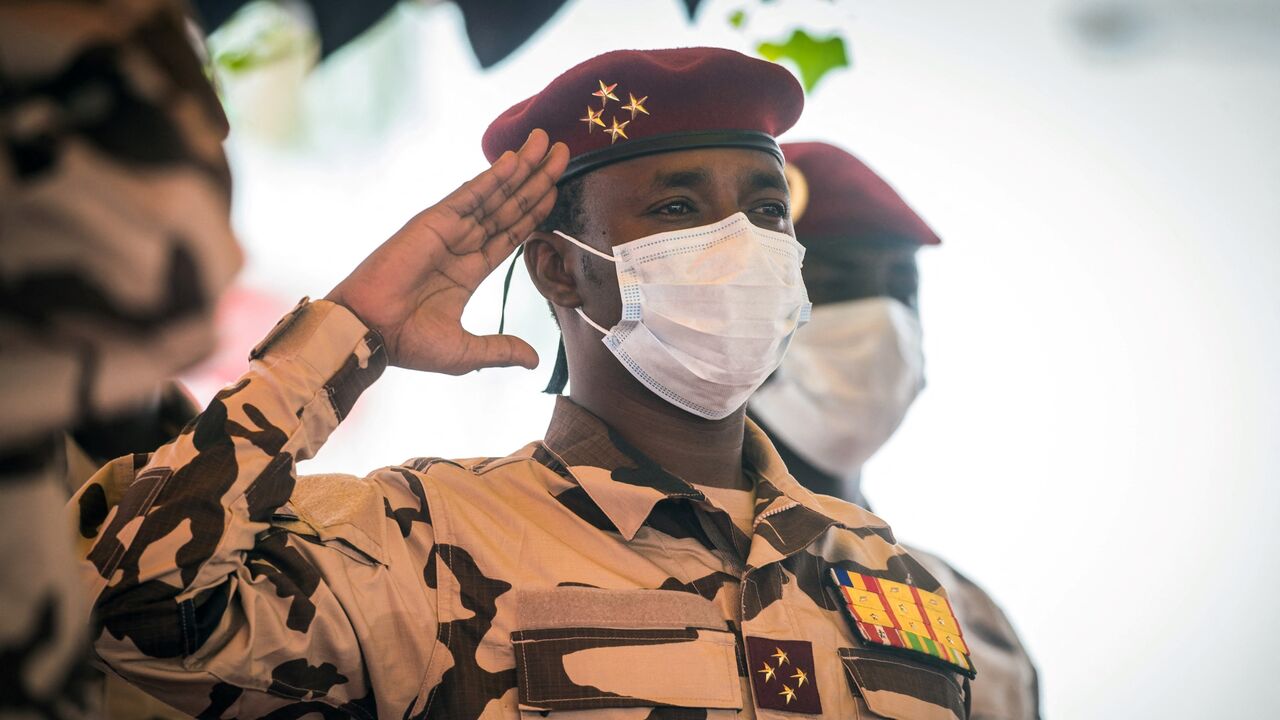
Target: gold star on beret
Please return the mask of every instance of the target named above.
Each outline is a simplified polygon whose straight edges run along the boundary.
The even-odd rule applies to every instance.
[[[625,121],[620,124],[618,122],[617,117],[612,117],[612,126],[605,128],[604,132],[605,132],[611,135],[611,144],[617,140],[619,136],[623,139],[628,139],[624,129],[631,121]]]
[[[620,99],[612,92],[617,86],[617,82],[606,86],[605,81],[598,81],[600,89],[592,93],[593,96],[600,97],[602,102],[602,109],[606,106],[609,99],[617,101]]]
[[[589,105],[586,109],[586,117],[580,118],[581,121],[587,124],[589,133],[593,130],[593,125],[598,125],[603,128],[606,127],[604,121],[599,117],[603,114],[603,109],[594,112]]]
[[[648,95],[638,99],[632,94],[628,93],[630,102],[621,109],[630,111],[633,120],[638,112],[648,116],[649,112],[642,104],[648,100]]]

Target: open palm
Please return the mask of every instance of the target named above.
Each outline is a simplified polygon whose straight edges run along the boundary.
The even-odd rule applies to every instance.
[[[391,364],[411,369],[459,375],[480,368],[517,365],[532,368],[538,364],[537,354],[524,340],[508,335],[477,336],[463,329],[460,320],[464,308],[479,284],[526,239],[555,204],[555,184],[568,162],[568,149],[559,142],[548,150],[549,138],[543,130],[534,130],[518,152],[508,151],[489,168],[433,206],[421,212],[371,254],[325,298],[344,305],[384,338]]]

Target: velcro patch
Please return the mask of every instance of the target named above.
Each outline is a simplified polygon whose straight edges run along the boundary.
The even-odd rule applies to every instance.
[[[834,568],[830,572],[835,585],[844,599],[846,608],[860,636],[867,642],[926,655],[941,661],[971,678],[976,675],[962,631],[948,602],[943,596],[906,584]]]

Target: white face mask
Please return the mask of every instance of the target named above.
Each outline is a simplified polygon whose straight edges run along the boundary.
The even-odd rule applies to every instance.
[[[839,479],[855,480],[864,464],[897,429],[915,398],[925,385],[921,328],[917,315],[904,304],[891,298],[877,297],[819,306],[813,310],[811,323],[797,337],[774,379],[751,398],[751,410],[775,436],[816,467]]]
[[[557,235],[615,264],[623,306],[621,320],[608,331],[594,322],[578,307],[579,316],[604,335],[604,343],[632,375],[659,397],[691,413],[709,419],[722,419],[743,405],[749,397],[779,365],[796,328],[808,321],[810,306],[800,273],[805,248],[789,235],[756,227],[741,211],[714,224],[648,236],[614,247],[612,257],[556,230]]]

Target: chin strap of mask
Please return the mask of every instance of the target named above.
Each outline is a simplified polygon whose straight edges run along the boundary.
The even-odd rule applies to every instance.
[[[567,361],[563,335],[559,341],[555,365],[547,386],[543,393],[558,395],[562,393],[568,381]],[[504,278],[498,334],[504,334],[505,326],[505,313],[511,284],[516,265],[524,250],[523,243],[514,254]]]

